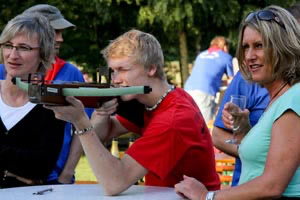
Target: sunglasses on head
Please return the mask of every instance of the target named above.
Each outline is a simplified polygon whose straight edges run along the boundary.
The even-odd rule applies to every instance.
[[[284,25],[278,16],[273,13],[272,11],[268,10],[260,10],[262,11],[253,12],[249,13],[245,20],[245,22],[249,22],[250,21],[254,18],[259,20],[268,21],[274,21],[278,24],[284,29],[285,29],[285,27]]]

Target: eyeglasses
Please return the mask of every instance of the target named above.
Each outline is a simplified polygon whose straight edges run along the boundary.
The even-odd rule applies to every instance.
[[[253,18],[265,21],[274,21],[278,24],[284,29],[285,29],[285,26],[284,25],[278,16],[273,13],[272,11],[268,10],[260,10],[262,11],[253,12],[249,13],[245,20],[245,22],[248,22],[252,20]]]
[[[3,43],[5,44],[1,44],[1,47],[6,50],[10,50],[10,51],[14,49],[14,48],[19,52],[29,52],[36,49],[39,49],[39,47],[31,47],[27,45],[25,45],[15,46],[9,43]]]

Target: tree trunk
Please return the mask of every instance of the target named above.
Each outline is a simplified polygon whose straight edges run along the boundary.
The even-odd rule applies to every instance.
[[[180,57],[180,65],[181,77],[182,83],[181,81],[181,86],[183,86],[185,82],[189,75],[188,64],[188,54],[187,43],[187,39],[186,32],[182,31],[181,31],[179,35],[179,39]]]

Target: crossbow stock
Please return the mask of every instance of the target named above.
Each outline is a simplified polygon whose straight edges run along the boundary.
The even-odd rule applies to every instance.
[[[15,84],[21,89],[27,92],[29,97],[29,101],[36,104],[59,105],[67,105],[69,104],[65,99],[66,96],[74,96],[82,102],[85,107],[89,107],[94,108],[101,106],[102,103],[110,100],[119,96],[131,94],[147,94],[151,92],[152,88],[148,86],[135,86],[127,87],[111,88],[109,83],[83,83],[75,82],[58,84],[54,83],[48,83],[48,81],[45,81],[43,76],[35,74],[29,76],[28,81],[23,81],[17,77],[13,78],[12,81]]]

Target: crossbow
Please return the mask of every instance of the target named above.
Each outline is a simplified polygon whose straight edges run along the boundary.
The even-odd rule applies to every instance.
[[[102,103],[110,100],[119,96],[133,94],[147,94],[151,92],[152,88],[148,86],[135,86],[127,87],[111,88],[109,83],[85,83],[75,82],[58,84],[56,83],[49,83],[49,81],[45,81],[43,76],[37,75],[36,74],[32,75],[30,74],[27,81],[21,80],[21,78],[16,77],[11,80],[16,85],[21,89],[27,92],[29,97],[29,101],[36,104],[59,105],[67,105],[69,104],[65,99],[66,96],[73,96],[80,100],[86,108],[87,107],[95,108],[102,105]]]

